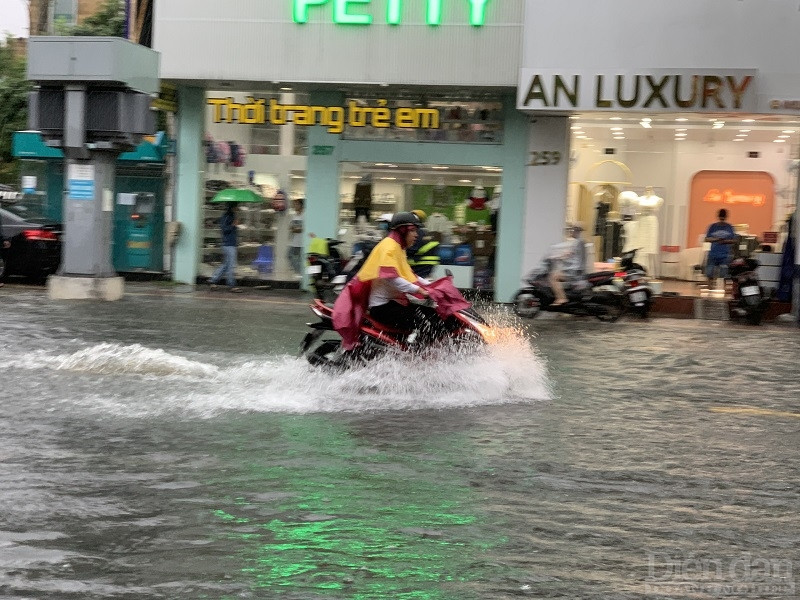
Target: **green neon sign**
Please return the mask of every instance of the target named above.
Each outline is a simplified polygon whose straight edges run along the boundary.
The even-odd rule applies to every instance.
[[[372,25],[374,15],[367,11],[368,5],[377,4],[374,0],[292,0],[293,10],[293,19],[295,23],[302,24],[309,22],[309,14],[315,7],[320,8],[329,4],[332,8],[332,21],[337,24],[354,25]],[[489,0],[465,0],[469,5],[469,21],[471,26],[480,27],[486,24],[486,10]],[[431,26],[440,26],[443,21],[443,0],[427,0],[425,16],[426,23]],[[404,11],[403,0],[386,0],[386,23],[390,25],[400,25],[403,21]]]

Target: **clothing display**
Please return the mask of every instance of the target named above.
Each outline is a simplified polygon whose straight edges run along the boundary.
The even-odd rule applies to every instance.
[[[356,222],[360,216],[364,216],[368,222],[370,219],[370,214],[372,206],[372,182],[370,176],[365,176],[356,184],[353,199],[354,213],[353,222]]]
[[[476,186],[472,191],[468,200],[468,207],[473,210],[484,210],[486,206],[488,199],[486,191],[482,186]]]
[[[603,236],[605,233],[605,226],[608,214],[611,209],[611,204],[602,201],[597,203],[595,209],[596,209],[595,226],[594,235],[599,236]]]
[[[622,251],[623,253],[641,248],[639,241],[639,225],[638,221],[632,220],[622,222],[624,241]]]

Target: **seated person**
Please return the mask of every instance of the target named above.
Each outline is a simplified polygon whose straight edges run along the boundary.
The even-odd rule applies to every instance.
[[[407,255],[409,264],[414,272],[420,277],[426,278],[430,277],[436,265],[440,264],[441,260],[438,253],[440,244],[429,235],[423,226],[420,226],[417,239],[407,250]],[[420,221],[424,223],[427,216],[425,212],[419,209],[410,211],[419,217]]]
[[[569,224],[566,231],[570,238],[552,257],[549,279],[555,296],[554,306],[563,305],[568,301],[564,290],[563,282],[574,279],[583,275],[585,268],[585,245],[581,237],[583,226],[579,223]]]
[[[349,285],[345,288],[335,303],[333,319],[335,329],[343,337],[343,349],[352,350],[358,343],[360,325],[366,309],[375,320],[390,327],[407,330],[413,330],[420,316],[416,308],[406,303],[405,294],[419,294],[425,297],[429,295],[425,288],[430,282],[414,275],[406,256],[406,249],[416,241],[421,223],[417,215],[407,212],[401,212],[394,215],[389,224],[389,235],[376,245],[363,265]]]

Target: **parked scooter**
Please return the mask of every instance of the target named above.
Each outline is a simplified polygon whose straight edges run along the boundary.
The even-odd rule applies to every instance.
[[[765,295],[759,283],[756,272],[759,262],[752,258],[736,258],[729,264],[729,275],[733,282],[732,297],[729,306],[731,317],[745,320],[749,325],[760,325],[769,303],[769,299]]]
[[[549,261],[547,261],[548,267],[532,271],[524,280],[526,285],[518,291],[513,300],[514,312],[519,316],[525,318],[535,318],[541,311],[556,312],[586,316],[594,316],[600,320],[614,322],[622,315],[625,309],[625,295],[614,283],[615,271],[604,271],[587,275],[573,282],[565,282],[565,292],[568,300],[566,304],[553,305],[555,298],[549,279]]]
[[[641,265],[635,262],[636,249],[623,253],[621,258],[619,271],[614,274],[622,280],[622,289],[626,300],[625,305],[626,311],[644,318],[648,317],[652,302],[652,289],[648,282],[646,269]]]
[[[338,286],[343,287],[345,280],[341,274],[345,263],[342,255],[338,247],[342,245],[344,241],[333,238],[327,238],[323,240],[319,238],[313,238],[306,257],[308,265],[307,270],[310,286],[313,290],[316,297],[324,302],[328,301],[332,302],[337,294],[334,289]],[[346,232],[342,230],[338,233],[342,235]]]

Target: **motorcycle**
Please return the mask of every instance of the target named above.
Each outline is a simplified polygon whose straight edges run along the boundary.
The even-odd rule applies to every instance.
[[[391,350],[414,354],[424,352],[429,348],[451,346],[477,348],[493,339],[494,330],[472,306],[455,311],[442,320],[435,314],[436,304],[429,299],[421,300],[411,295],[407,295],[408,300],[426,314],[427,321],[430,325],[425,335],[418,338],[418,333],[387,326],[366,315],[360,327],[358,347],[343,353],[341,338],[320,339],[327,333],[336,333],[333,326],[333,307],[316,298],[310,309],[320,320],[307,324],[311,330],[305,336],[300,347],[300,356],[306,358],[311,365],[341,370],[376,358]],[[452,283],[439,280],[432,285],[451,286],[451,292],[458,293]]]
[[[614,271],[603,271],[586,275],[573,282],[566,283],[565,290],[568,301],[564,304],[554,306],[555,296],[549,280],[550,266],[548,261],[547,268],[532,271],[524,280],[525,286],[516,293],[512,302],[515,314],[524,318],[535,318],[541,311],[556,312],[584,316],[593,316],[602,321],[615,322],[625,311],[626,297],[622,290],[615,284],[614,280],[616,275]]]
[[[756,271],[759,265],[758,261],[752,258],[736,258],[729,264],[729,275],[733,282],[732,293],[732,298],[729,304],[730,315],[734,318],[744,319],[749,325],[760,325],[769,303],[769,298],[765,297],[757,277]]]
[[[345,263],[342,255],[338,248],[344,242],[334,238],[328,238],[321,244],[315,244],[305,257],[308,264],[306,272],[309,278],[309,286],[313,289],[315,297],[323,301],[333,301],[338,294],[336,287],[340,292],[345,282],[342,272]],[[344,234],[343,230],[340,235]]]
[[[614,275],[621,280],[621,289],[625,298],[625,311],[636,314],[642,318],[648,317],[652,302],[652,289],[648,283],[646,269],[641,265],[635,262],[636,249],[621,254],[620,268]]]

